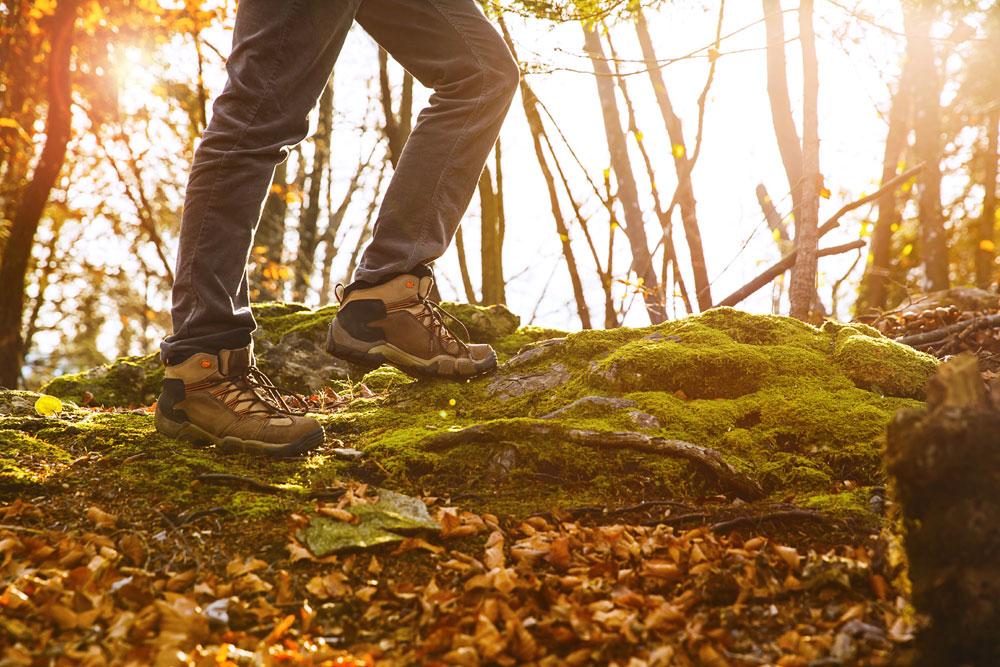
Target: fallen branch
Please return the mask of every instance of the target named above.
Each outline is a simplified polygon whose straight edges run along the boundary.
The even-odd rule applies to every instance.
[[[793,251],[771,266],[749,282],[725,298],[716,303],[716,306],[734,306],[750,296],[792,267],[795,263],[797,256],[797,249]],[[863,247],[866,242],[862,240],[858,240],[849,243],[819,250],[816,256],[821,257],[838,254]]]
[[[251,478],[233,474],[215,473],[206,473],[195,476],[195,480],[208,483],[217,484],[235,483],[248,486],[252,490],[267,493],[280,493],[286,490],[282,488],[263,483]]]
[[[564,512],[574,518],[588,514],[599,514],[610,517],[617,516],[632,512],[640,511],[663,506],[676,507],[691,511],[696,510],[692,506],[678,501],[656,500],[652,501],[645,501],[634,505],[617,508],[595,505],[587,505],[544,512],[538,512],[531,515],[532,517],[553,518],[556,512]]]
[[[905,345],[914,346],[935,342],[943,339],[954,333],[961,332],[970,328],[983,328],[995,326],[1000,326],[1000,314],[991,315],[973,318],[940,328],[918,334],[909,335],[894,339],[897,342]]]
[[[511,428],[527,435],[560,439],[580,445],[601,449],[625,449],[685,459],[695,463],[718,479],[725,487],[743,499],[757,499],[763,497],[763,489],[757,481],[748,475],[737,470],[727,463],[717,451],[682,441],[650,436],[636,432],[609,432],[567,428],[561,425],[529,420],[476,425],[456,431],[450,431],[433,436],[424,441],[424,447],[430,451],[446,449],[463,444],[478,442],[494,442],[501,439],[509,440]]]
[[[793,251],[729,296],[714,305],[719,306],[734,306],[750,296],[792,267],[795,263],[797,251]],[[922,163],[909,169],[883,184],[880,188],[871,194],[843,206],[817,230],[817,240],[838,226],[840,218],[850,211],[877,200],[881,195],[913,177],[924,167]],[[864,242],[860,240],[850,243],[817,251],[819,257],[841,253],[864,246]]]
[[[837,521],[828,516],[817,512],[805,510],[784,510],[753,516],[744,516],[713,524],[710,528],[713,532],[720,532],[733,529],[746,524],[759,524],[765,521],[788,520],[809,520],[824,523]]]

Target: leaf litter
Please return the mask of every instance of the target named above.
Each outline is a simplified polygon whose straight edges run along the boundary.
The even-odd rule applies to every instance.
[[[152,527],[93,505],[76,513],[75,521],[57,514],[54,506],[17,500],[0,510],[0,665],[486,665],[778,665],[783,667],[892,664],[893,650],[910,642],[915,624],[899,562],[885,536],[817,549],[735,531],[721,536],[703,526],[685,530],[672,526],[577,521],[558,511],[520,521],[473,513],[432,498],[420,500],[351,482],[337,503],[316,502],[314,515],[291,514],[284,525],[246,525],[225,533],[190,524]],[[334,525],[356,531],[367,523],[394,535],[393,543],[332,553],[312,543],[310,530]],[[358,521],[330,515],[335,509]]]

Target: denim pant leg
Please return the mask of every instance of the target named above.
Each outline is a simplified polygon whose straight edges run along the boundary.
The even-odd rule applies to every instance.
[[[177,361],[194,354],[248,346],[255,323],[249,308],[247,266],[252,242],[275,167],[286,155],[285,149],[303,140],[308,133],[308,117],[326,84],[361,0],[241,0],[236,17],[232,52],[227,62],[228,80],[223,92],[213,104],[213,115],[195,155],[188,182],[182,218],[172,309],[173,332],[161,345],[161,358]]]
[[[445,252],[470,201],[519,82],[519,70],[507,46],[473,0],[364,0],[355,17],[359,24],[408,71],[433,92],[429,106],[421,112],[403,150],[376,219],[372,240],[363,255],[354,279],[373,283],[392,274],[411,271],[419,264],[428,264]]]

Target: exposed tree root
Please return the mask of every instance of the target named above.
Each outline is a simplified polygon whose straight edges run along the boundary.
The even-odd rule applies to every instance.
[[[767,521],[806,520],[815,521],[823,523],[837,522],[837,520],[827,515],[817,512],[806,510],[783,510],[757,515],[739,517],[713,524],[710,528],[713,532],[720,532],[730,530],[748,525],[757,528],[762,523]]]
[[[602,449],[626,449],[686,459],[698,465],[718,479],[723,486],[743,499],[750,500],[762,498],[764,494],[762,487],[754,478],[733,468],[717,451],[682,441],[650,436],[636,432],[609,432],[569,428],[548,422],[519,420],[515,423],[480,424],[456,431],[450,431],[433,436],[424,441],[424,446],[430,450],[440,450],[472,442],[493,442],[511,438],[511,428],[517,429],[522,435],[561,439],[579,445]]]

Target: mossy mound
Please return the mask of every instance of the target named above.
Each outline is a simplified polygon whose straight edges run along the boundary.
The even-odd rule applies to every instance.
[[[866,511],[867,488],[882,483],[880,464],[884,428],[898,408],[918,406],[937,361],[891,341],[866,326],[830,324],[818,329],[789,318],[755,315],[724,308],[654,327],[580,332],[539,342],[549,331],[497,327],[493,344],[529,345],[490,375],[468,381],[413,381],[392,369],[379,369],[363,379],[376,396],[353,392],[357,398],[332,414],[320,416],[330,437],[363,453],[357,460],[341,460],[331,444],[306,458],[289,461],[265,461],[169,443],[153,432],[150,414],[93,416],[85,420],[95,446],[102,446],[110,459],[122,461],[141,452],[155,453],[122,469],[108,470],[124,483],[149,485],[157,497],[190,504],[208,490],[189,484],[199,472],[227,471],[294,489],[287,494],[244,503],[230,490],[212,489],[211,502],[235,512],[262,514],[301,501],[301,491],[345,475],[411,494],[460,495],[473,507],[516,516],[557,506],[613,505],[647,499],[690,500],[732,491],[689,461],[626,448],[609,449],[556,437],[538,437],[538,423],[598,432],[641,431],[644,436],[680,440],[716,450],[730,466],[758,480],[770,501],[787,500],[837,511]],[[497,437],[486,442],[469,438],[443,450],[427,445],[433,436],[485,423]],[[316,311],[294,310],[274,316],[287,327],[277,340],[318,327]],[[62,446],[64,437],[54,426],[44,441]],[[625,400],[575,402],[592,396]],[[116,420],[128,418],[127,437]]]

